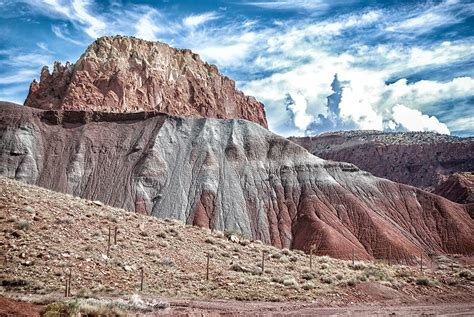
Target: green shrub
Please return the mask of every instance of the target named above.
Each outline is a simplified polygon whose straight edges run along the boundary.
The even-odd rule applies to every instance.
[[[423,286],[425,286],[430,287],[435,285],[435,281],[432,280],[428,278],[422,277],[421,278],[417,278],[415,281],[416,285]]]
[[[21,220],[17,222],[16,222],[14,226],[14,228],[18,230],[29,231],[31,228],[31,226],[29,222],[25,220]]]

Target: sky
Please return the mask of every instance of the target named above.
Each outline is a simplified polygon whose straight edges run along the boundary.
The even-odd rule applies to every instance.
[[[460,136],[474,136],[474,1],[447,0],[443,1],[265,0],[165,0],[149,1],[109,0],[0,0],[0,99],[22,104],[28,92],[29,83],[38,76],[43,65],[53,66],[54,61],[75,62],[94,39],[104,35],[131,35],[145,39],[164,42],[179,48],[190,48],[206,61],[217,65],[222,73],[234,79],[238,88],[264,102],[270,130],[285,136],[315,135],[326,131],[356,129],[370,129],[390,131],[431,131]]]

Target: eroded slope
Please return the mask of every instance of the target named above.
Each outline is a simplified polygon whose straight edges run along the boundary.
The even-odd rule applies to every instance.
[[[412,187],[377,178],[348,163],[327,162],[314,156],[301,147],[255,124],[242,120],[184,119],[153,113],[119,114],[91,112],[43,111],[26,108],[7,106],[0,109],[0,174],[34,184],[142,213],[178,219],[186,223],[223,230],[234,230],[278,247],[288,247],[307,250],[313,245],[319,253],[349,258],[353,250],[359,259],[384,258],[412,262],[422,254],[464,253],[471,254],[474,249],[474,228],[465,206],[453,203],[443,198]]]

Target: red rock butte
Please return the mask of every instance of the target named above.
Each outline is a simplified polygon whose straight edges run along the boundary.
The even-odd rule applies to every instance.
[[[108,36],[99,38],[91,44],[75,64],[67,62],[65,66],[56,61],[52,74],[46,65],[41,71],[40,82],[34,80],[30,86],[30,90],[25,102],[25,106],[49,110],[88,110],[114,112],[158,111],[173,115],[188,117],[205,117],[225,119],[239,118],[255,122],[267,128],[264,106],[253,97],[247,96],[235,88],[235,82],[227,77],[220,74],[216,66],[202,61],[198,55],[187,49],[175,49],[163,43],[122,36]]]

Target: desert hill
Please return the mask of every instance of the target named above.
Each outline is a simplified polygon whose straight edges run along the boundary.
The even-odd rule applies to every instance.
[[[351,164],[326,161],[314,156],[301,147],[253,123],[243,120],[229,120],[181,118],[155,113],[133,113],[129,114],[70,111],[43,111],[28,107],[4,106],[0,109],[0,175],[92,200],[99,200],[109,205],[162,218],[174,218],[186,223],[219,230],[236,231],[252,239],[257,239],[277,247],[307,250],[312,246],[320,253],[348,259],[353,251],[358,259],[388,258],[405,263],[415,263],[421,255],[455,253],[470,255],[474,249],[474,224],[464,206],[413,187],[375,177]]]
[[[0,176],[0,240],[2,244],[2,269],[0,273],[0,292],[5,296],[44,305],[57,301],[67,303],[62,306],[57,303],[47,307],[51,311],[80,309],[84,312],[121,313],[125,308],[148,313],[152,310],[177,314],[196,309],[209,316],[216,312],[283,313],[295,310],[313,312],[322,306],[330,306],[384,303],[397,304],[472,302],[472,273],[469,264],[460,257],[435,256],[425,259],[423,272],[417,267],[390,265],[386,261],[366,262],[338,260],[314,255],[311,268],[309,255],[299,251],[280,249],[240,237],[234,234],[185,225],[179,221],[146,216],[44,189]],[[244,305],[229,300],[287,301],[286,304],[255,303]],[[71,269],[71,299],[64,298],[64,288]],[[208,281],[206,277],[207,253],[211,255]],[[194,299],[222,301],[203,304]],[[143,290],[140,290],[142,266],[144,270]],[[109,228],[111,233],[110,247],[108,252]],[[264,258],[264,271],[262,275],[262,254]],[[0,313],[5,311],[6,307],[0,307]],[[28,315],[24,310],[15,312]],[[1,304],[6,302],[0,297]],[[363,309],[355,307],[346,309]]]

